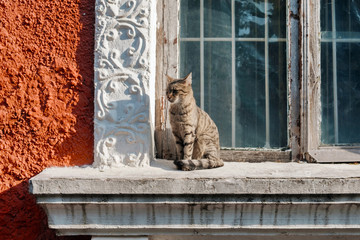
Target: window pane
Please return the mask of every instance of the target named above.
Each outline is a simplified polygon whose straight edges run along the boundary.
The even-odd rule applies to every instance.
[[[200,103],[200,64],[199,66],[200,60],[200,43],[198,42],[181,42],[180,45],[180,55],[181,53],[180,64],[181,67],[180,72],[180,76],[184,77],[185,76],[191,72],[192,72],[192,86],[197,105],[201,104]]]
[[[339,123],[339,143],[360,143],[360,129],[359,125],[360,121],[360,83],[359,79],[360,73],[360,43],[337,43],[337,56],[338,68],[337,72],[338,88],[338,103],[339,115],[338,119]]]
[[[322,126],[322,134],[321,138],[323,144],[341,144],[360,144],[360,129],[357,124],[360,120],[360,80],[359,82],[360,71],[360,2],[351,0],[342,1],[328,0],[322,0],[321,7],[322,32],[321,57],[321,74]],[[329,23],[331,18],[331,24]]]
[[[240,0],[235,0],[235,21],[236,37],[259,38],[263,38],[265,33],[265,1],[255,0],[256,1]]]
[[[269,77],[270,97],[269,101],[270,105],[270,141],[271,147],[282,147],[287,145],[287,77],[286,46],[286,42],[276,42],[269,44],[269,52],[271,53],[269,57]]]
[[[353,1],[355,0],[343,0],[341,1],[337,0],[335,6],[336,10],[335,8],[336,15],[335,13],[337,36],[339,38],[352,38],[356,37],[359,38],[360,36],[360,2],[359,0]]]
[[[333,62],[332,57],[332,43],[324,42],[321,45],[321,60],[322,58],[321,65],[321,84],[322,118],[322,124],[321,128],[322,134],[322,142],[325,144],[330,144],[335,143],[334,124],[334,114],[333,81],[333,75],[332,66]]]
[[[181,0],[180,15],[180,25],[181,23],[180,36],[183,37],[200,37],[200,1],[188,0]]]
[[[232,32],[231,31],[231,0],[204,0],[204,20],[206,23],[204,26],[204,37],[231,37]]]
[[[269,27],[269,38],[273,39],[276,38],[286,38],[286,30],[285,32],[286,26],[286,8],[287,10],[286,0],[268,0],[268,7]]]
[[[232,129],[231,130],[232,114],[232,107],[231,96],[232,92],[231,71],[231,42],[205,42],[205,57],[204,86],[204,109],[212,118],[216,124],[219,130],[221,145],[225,147],[231,147]]]
[[[264,147],[266,143],[265,114],[265,65],[264,58],[265,54],[264,43],[244,42],[238,42],[236,45],[236,63],[237,67],[236,76],[236,100],[237,104],[236,108],[237,122],[236,121],[237,126],[236,130],[237,140],[236,145],[242,147]]]
[[[247,147],[278,148],[287,146],[287,98],[286,35],[286,0],[257,0],[253,1],[241,0],[195,0],[192,4],[199,7],[199,23],[204,25],[199,27],[197,37],[187,38],[186,27],[181,29],[180,72],[183,77],[190,71],[194,72],[194,85],[196,102],[213,118],[219,129],[221,147]],[[181,13],[181,18],[187,17],[187,13]],[[181,7],[181,11],[186,11],[185,7]],[[180,4],[188,4],[187,0]]]
[[[321,29],[322,33],[329,32],[333,31],[332,30],[332,15],[331,2],[334,0],[322,0],[321,5],[321,19],[320,17],[321,24]],[[330,37],[331,39],[331,34]]]

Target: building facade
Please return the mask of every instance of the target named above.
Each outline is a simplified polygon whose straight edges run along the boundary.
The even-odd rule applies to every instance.
[[[77,151],[86,151],[79,162],[51,163],[46,160],[30,177],[49,166],[78,165],[94,163],[83,168],[49,168],[31,180],[30,190],[47,213],[49,226],[60,236],[90,236],[94,239],[298,239],[357,239],[359,235],[359,167],[355,164],[315,164],[321,162],[357,162],[359,154],[355,128],[351,125],[356,123],[357,95],[349,90],[357,88],[355,58],[359,43],[357,36],[357,3],[349,1],[345,7],[334,1],[217,1],[98,1],[87,12],[75,11],[77,22],[69,25],[79,30],[75,44],[82,41],[80,26],[82,19],[95,15],[95,32],[89,30],[85,36],[94,36],[94,87],[83,83],[94,97],[95,106],[93,112],[89,100],[84,106],[79,102],[90,99],[71,77],[78,72],[91,43],[85,40],[87,51],[84,56],[76,47],[75,67],[59,56],[74,56],[57,51],[46,54],[57,78],[67,80],[69,102],[65,105],[57,101],[64,88],[57,88],[55,92],[44,90],[39,92],[40,110],[46,111],[55,110],[41,118],[43,123],[47,116],[56,116],[60,107],[74,114],[67,115],[71,124],[60,120],[59,130],[53,133],[53,124],[45,125],[53,135],[45,140],[65,151],[64,155],[54,150],[52,160],[62,155],[75,160]],[[178,76],[193,70],[195,79],[193,86],[197,103],[212,116],[219,127],[223,149],[222,158],[236,162],[226,162],[224,168],[195,172],[178,172],[168,159],[174,158],[174,146],[167,118],[167,104],[164,97],[167,75]],[[90,112],[94,119],[94,130],[87,133],[75,127],[90,119],[81,116]],[[46,86],[50,81],[39,68],[33,79],[40,77],[38,87]],[[88,140],[94,136],[94,145],[87,148],[75,141],[79,135]],[[89,6],[85,3],[68,2],[69,6],[53,5],[59,8]],[[74,149],[64,149],[63,140],[68,138]],[[28,112],[23,106],[25,119],[37,116]],[[9,79],[13,78],[10,66],[5,66]],[[55,35],[64,36],[60,27],[56,28]],[[74,111],[77,102],[82,107]],[[37,128],[28,121],[31,130]],[[10,97],[4,96],[6,106]],[[45,236],[43,232],[37,231],[38,236]],[[29,101],[30,106],[39,104]]]

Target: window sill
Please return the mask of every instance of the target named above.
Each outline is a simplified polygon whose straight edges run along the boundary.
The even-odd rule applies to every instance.
[[[59,235],[160,235],[164,234],[183,235],[189,234],[242,235],[246,233],[259,233],[271,235],[275,233],[323,234],[328,231],[333,233],[335,228],[344,233],[350,233],[360,236],[360,193],[360,165],[337,164],[275,163],[239,163],[227,162],[223,168],[188,172],[177,171],[171,161],[155,160],[152,167],[142,168],[127,168],[109,169],[102,172],[90,167],[50,168],[31,179],[31,192],[37,196],[38,203],[44,207],[48,214],[50,227],[58,230]]]
[[[133,168],[129,167],[108,169],[103,172],[91,167],[53,168],[48,169],[31,179],[32,193],[36,194],[358,194],[360,187],[360,165],[344,164],[317,164],[295,163],[246,163],[226,162],[224,167],[215,169],[185,172],[177,170],[171,161],[163,160],[154,160],[151,167],[139,168]]]

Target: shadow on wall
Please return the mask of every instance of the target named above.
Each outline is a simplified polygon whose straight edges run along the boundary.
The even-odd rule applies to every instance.
[[[0,0],[0,183],[0,239],[4,240],[63,239],[90,239],[90,237],[56,237],[55,231],[48,229],[46,213],[36,204],[35,198],[28,192],[28,180],[49,166],[66,166],[91,164],[93,160],[93,66],[95,8],[95,0],[58,0],[48,1],[30,0],[24,1],[20,0],[8,1]]]
[[[64,240],[87,240],[92,239],[88,236],[64,237],[56,237],[55,232],[47,227],[47,218],[45,213],[42,208],[37,205],[34,197],[28,191],[28,182],[23,182],[5,191],[0,194],[0,236],[2,240],[26,239],[47,240],[53,239]]]

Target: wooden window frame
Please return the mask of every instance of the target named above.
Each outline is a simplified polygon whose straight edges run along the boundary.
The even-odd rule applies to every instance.
[[[302,2],[303,15],[302,13],[303,37],[304,41],[302,53],[303,57],[302,63],[303,67],[302,89],[301,94],[302,102],[301,100],[302,117],[301,121],[302,125],[301,131],[302,139],[301,144],[305,159],[309,162],[355,162],[360,161],[360,146],[321,146],[321,61],[321,36],[320,13],[320,1],[306,0]]]

